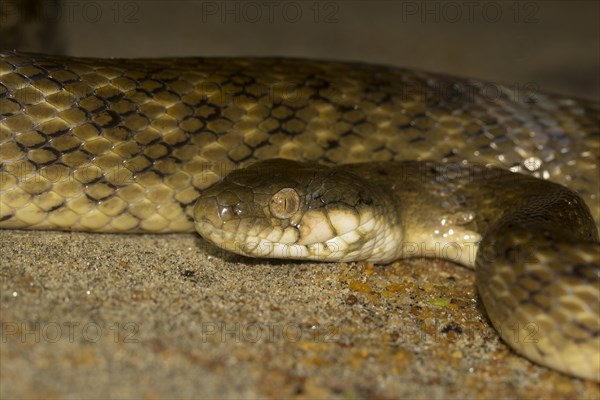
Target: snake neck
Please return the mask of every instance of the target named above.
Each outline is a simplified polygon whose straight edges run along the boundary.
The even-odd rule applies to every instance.
[[[394,218],[385,218],[387,236],[401,239],[386,259],[422,257],[448,260],[475,269],[483,238],[509,221],[520,221],[525,225],[519,230],[533,232],[542,237],[552,233],[556,240],[571,242],[585,241],[594,242],[598,240],[597,230],[589,209],[576,193],[558,184],[498,169],[469,164],[452,165],[429,162],[407,162],[397,163],[384,162],[376,163],[348,165],[343,167],[384,190],[387,196],[386,203]],[[564,218],[572,222],[568,227],[562,228]],[[495,248],[495,253],[504,250]]]

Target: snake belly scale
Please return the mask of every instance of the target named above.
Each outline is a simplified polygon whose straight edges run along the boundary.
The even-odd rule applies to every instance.
[[[69,230],[95,232],[198,232],[213,243],[245,255],[336,261],[369,260],[383,263],[409,256],[441,256],[476,269],[477,286],[488,315],[506,343],[531,360],[570,375],[600,381],[600,247],[598,243],[599,201],[600,105],[595,102],[539,93],[514,92],[507,87],[424,72],[367,64],[272,58],[91,59],[0,51],[0,228],[7,229]],[[536,340],[515,340],[514,328],[536,331]],[[266,243],[286,245],[284,252]]]

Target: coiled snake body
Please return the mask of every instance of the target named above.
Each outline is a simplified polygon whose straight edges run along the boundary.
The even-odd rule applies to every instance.
[[[600,107],[597,103],[536,93],[513,93],[506,87],[405,69],[359,64],[287,59],[187,59],[103,60],[4,52],[0,56],[0,227],[7,229],[49,229],[100,232],[187,232],[196,229],[204,238],[236,252],[252,256],[322,260],[369,260],[382,263],[409,256],[443,257],[476,269],[478,289],[492,323],[509,346],[534,361],[578,377],[600,380],[600,260],[597,225],[600,220],[598,167]]]

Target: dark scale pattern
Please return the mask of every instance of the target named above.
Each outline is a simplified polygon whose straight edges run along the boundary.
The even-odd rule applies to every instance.
[[[599,153],[598,106],[588,102],[538,94],[515,101],[504,87],[421,72],[373,65],[289,59],[190,59],[100,60],[6,52],[0,53],[0,165],[2,198],[1,227],[107,231],[192,231],[191,208],[199,194],[233,169],[257,160],[278,157],[329,164],[412,159],[431,159],[446,162],[472,161],[499,165],[563,183],[580,192],[598,218],[597,158]]]

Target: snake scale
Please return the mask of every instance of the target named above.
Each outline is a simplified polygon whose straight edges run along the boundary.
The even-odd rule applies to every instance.
[[[273,58],[95,59],[0,51],[0,228],[7,229],[67,230],[97,232],[198,232],[207,240],[238,253],[254,256],[335,261],[369,260],[380,264],[411,256],[442,257],[475,269],[478,290],[491,321],[506,343],[531,360],[577,377],[600,381],[600,247],[598,243],[599,199],[600,106],[595,102],[539,93],[518,93],[504,86],[406,69],[355,63]]]

